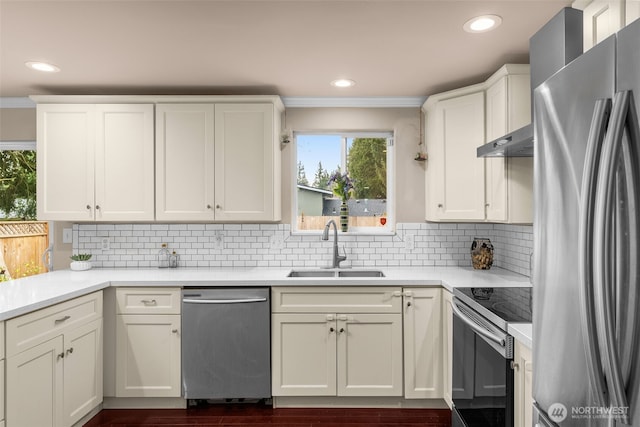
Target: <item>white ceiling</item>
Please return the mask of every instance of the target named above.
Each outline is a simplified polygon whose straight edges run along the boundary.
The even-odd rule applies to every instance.
[[[528,63],[528,39],[563,7],[571,5],[569,0],[438,1],[426,0],[253,0],[110,1],[88,0],[0,0],[0,97],[19,97],[34,94],[275,94],[288,97],[404,97],[423,96],[482,81],[505,63]],[[503,18],[502,25],[494,32],[470,35],[461,28],[470,17],[495,13]],[[52,62],[62,69],[60,73],[46,74],[27,69],[23,62],[32,60]],[[355,87],[341,90],[328,85],[335,78],[350,78],[357,82]]]

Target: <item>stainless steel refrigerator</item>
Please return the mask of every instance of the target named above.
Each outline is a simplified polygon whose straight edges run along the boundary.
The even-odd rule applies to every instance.
[[[640,426],[640,209],[640,136],[638,113],[640,109],[640,21],[636,21],[577,58],[538,87],[534,94],[535,122],[535,195],[533,292],[534,426]]]

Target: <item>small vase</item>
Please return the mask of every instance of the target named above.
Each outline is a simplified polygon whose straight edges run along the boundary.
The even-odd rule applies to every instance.
[[[346,201],[342,201],[340,208],[340,223],[341,231],[343,232],[347,232],[348,230],[349,214],[349,209]]]
[[[92,265],[90,261],[72,261],[70,264],[70,269],[74,271],[83,271],[91,269]]]

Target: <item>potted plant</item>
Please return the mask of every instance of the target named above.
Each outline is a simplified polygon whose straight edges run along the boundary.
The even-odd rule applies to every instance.
[[[70,265],[71,270],[78,271],[82,271],[86,270],[91,269],[92,265],[90,261],[89,261],[93,255],[89,254],[75,254],[70,257],[72,261]]]

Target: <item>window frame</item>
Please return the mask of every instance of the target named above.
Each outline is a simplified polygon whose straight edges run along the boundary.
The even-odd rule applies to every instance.
[[[298,204],[297,179],[298,161],[298,145],[297,138],[301,135],[325,135],[340,136],[342,141],[341,146],[341,166],[346,165],[347,147],[347,138],[387,138],[387,155],[386,159],[387,175],[387,196],[386,200],[387,208],[386,213],[387,223],[381,227],[349,227],[349,231],[339,233],[343,235],[396,235],[395,227],[396,223],[395,212],[395,135],[393,131],[355,131],[325,130],[323,131],[294,131],[292,143],[294,147],[291,164],[292,180],[290,192],[291,196],[291,235],[322,235],[322,230],[297,230]]]

